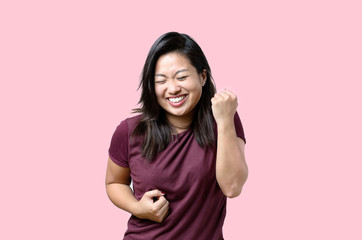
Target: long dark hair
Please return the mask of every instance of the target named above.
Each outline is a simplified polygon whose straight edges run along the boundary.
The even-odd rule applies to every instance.
[[[142,155],[151,161],[159,151],[164,150],[173,138],[174,129],[170,125],[167,120],[165,112],[158,103],[155,92],[155,85],[154,81],[156,64],[160,56],[172,52],[177,52],[182,54],[189,59],[190,63],[194,66],[199,74],[206,70],[207,79],[205,84],[202,88],[202,95],[195,109],[195,115],[191,126],[195,138],[199,145],[203,147],[209,147],[215,142],[214,127],[214,121],[211,106],[211,99],[215,93],[215,85],[211,73],[211,69],[205,56],[199,45],[188,35],[175,32],[169,32],[158,38],[151,48],[149,52],[143,68],[139,86],[142,90],[141,96],[139,102],[140,108],[134,109],[134,112],[142,113],[140,120],[133,132],[133,136],[144,136],[142,146]]]

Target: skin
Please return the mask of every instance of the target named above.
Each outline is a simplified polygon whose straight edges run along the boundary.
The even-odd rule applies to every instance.
[[[206,81],[206,70],[199,74],[186,57],[176,52],[172,52],[161,56],[157,62],[155,72],[155,91],[158,103],[166,111],[166,115],[169,122],[175,129],[179,133],[189,128],[191,124],[194,114],[194,109],[200,99],[202,92],[202,88]],[[245,161],[244,150],[244,141],[236,136],[234,122],[234,116],[237,106],[237,96],[229,90],[225,90],[215,94],[211,100],[213,113],[218,129],[218,140],[216,162],[216,178],[219,185],[225,196],[232,198],[239,195],[246,180],[248,175],[248,169]],[[145,193],[139,201],[135,198],[130,186],[130,170],[116,164],[109,158],[108,163],[106,177],[106,187],[107,193],[110,199],[115,205],[124,210],[129,212],[137,217],[150,220],[161,223],[167,216],[169,208],[169,203],[162,192],[156,189]],[[170,102],[169,98],[179,97],[185,96],[183,103],[177,106],[173,106]],[[158,201],[153,201],[154,196]]]
[[[202,88],[206,81],[206,71],[204,71],[199,75],[196,68],[192,66],[188,58],[176,52],[171,52],[160,57],[156,65],[155,74],[155,91],[158,103],[166,112],[166,116],[170,124],[175,128],[177,132],[181,132],[190,127],[194,114],[194,109],[200,99],[202,92]],[[176,107],[171,105],[169,98],[179,97],[180,96],[185,96],[185,102],[181,105]]]
[[[234,117],[237,107],[237,96],[230,90],[226,90],[215,94],[215,95],[211,100],[213,114],[217,124],[218,132],[218,140],[216,162],[216,178],[219,185],[225,196],[231,198],[239,196],[248,176],[248,168],[245,159],[245,143],[242,139],[237,137],[234,124]]]
[[[113,203],[118,207],[128,212],[137,217],[142,219],[146,219],[161,223],[165,218],[167,216],[169,207],[169,203],[164,196],[165,194],[158,190],[153,190],[145,193],[139,202],[135,197],[130,187],[130,169],[122,167],[116,164],[109,158],[108,161],[106,176],[106,189],[108,196]],[[158,200],[156,202],[152,201],[155,196]]]

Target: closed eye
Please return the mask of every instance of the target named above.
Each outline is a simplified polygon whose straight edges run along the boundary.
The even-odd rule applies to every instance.
[[[154,82],[157,84],[162,84],[166,82],[166,80],[159,80]]]
[[[176,78],[179,80],[184,80],[189,76],[183,76],[181,77]]]

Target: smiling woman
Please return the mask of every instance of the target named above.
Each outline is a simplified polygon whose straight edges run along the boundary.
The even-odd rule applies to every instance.
[[[196,42],[186,34],[171,32],[160,37],[151,48],[145,63],[140,84],[142,91],[140,101],[141,107],[134,111],[140,114],[122,121],[113,135],[110,148],[106,179],[106,190],[111,201],[117,206],[132,214],[124,239],[223,239],[222,228],[226,213],[226,198],[238,196],[247,178],[248,172],[244,154],[245,137],[242,125],[236,110],[237,106],[237,97],[229,90],[216,93],[209,65],[203,52]],[[133,179],[133,192],[129,186]]]
[[[137,112],[142,114],[141,120],[134,131],[134,135],[145,135],[142,151],[146,158],[151,159],[159,152],[166,148],[176,133],[188,128],[192,128],[197,142],[202,146],[210,146],[215,142],[214,125],[214,120],[211,108],[211,98],[214,97],[216,91],[213,81],[209,64],[201,48],[192,38],[185,34],[170,32],[160,37],[152,46],[146,59],[142,74],[140,85],[142,91],[140,101],[142,105],[140,109],[136,109]],[[185,93],[187,90],[176,84],[184,81],[189,82],[190,78],[195,81],[198,78],[202,78],[202,86],[199,99],[191,110],[191,114],[186,115],[180,118],[170,113],[165,107],[174,100],[169,98],[167,103],[159,95],[162,90],[167,89],[166,93],[171,97],[179,97],[173,93],[181,90]],[[181,107],[180,113],[185,108]],[[147,130],[149,134],[145,134]]]
[[[202,94],[202,88],[206,81],[206,75],[205,71],[199,74],[194,66],[193,67],[187,57],[177,52],[172,52],[163,55],[159,58],[156,65],[155,84],[155,91],[158,103],[164,110],[169,123],[173,126],[178,133],[189,127],[192,123],[196,105],[199,101]]]

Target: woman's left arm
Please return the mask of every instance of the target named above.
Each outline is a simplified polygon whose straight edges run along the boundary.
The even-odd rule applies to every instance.
[[[245,159],[245,155],[244,151],[245,147],[245,143],[242,139],[238,138],[235,130],[234,117],[237,107],[237,97],[229,89],[215,94],[216,95],[211,99],[212,103],[212,109],[215,120],[217,124],[218,135],[217,142],[216,171],[216,178],[219,185],[225,196],[231,198],[239,196],[243,186],[246,181],[248,174],[248,168]]]

